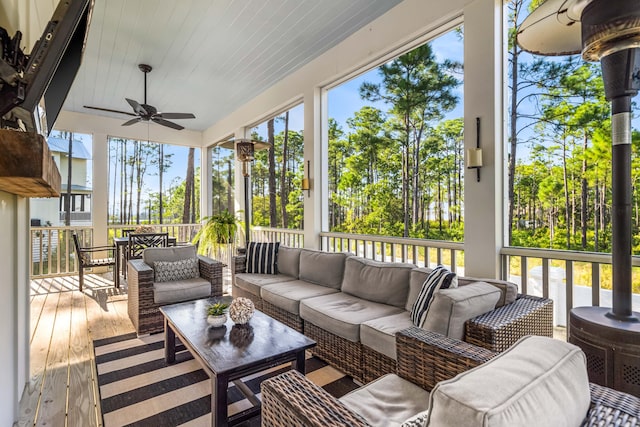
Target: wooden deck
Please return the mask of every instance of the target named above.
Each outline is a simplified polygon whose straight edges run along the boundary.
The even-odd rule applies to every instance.
[[[102,426],[96,380],[92,340],[135,332],[127,314],[126,282],[121,289],[115,289],[110,278],[92,274],[85,276],[84,292],[78,292],[78,276],[71,276],[33,280],[31,284],[31,334],[30,383],[20,402],[20,418],[16,426]]]

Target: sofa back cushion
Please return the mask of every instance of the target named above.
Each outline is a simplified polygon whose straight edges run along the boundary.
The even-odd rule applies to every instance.
[[[191,258],[197,258],[196,246],[190,245],[184,245],[186,246],[164,247],[154,247],[146,248],[143,252],[142,258],[145,263],[153,268],[155,261],[176,261]]]
[[[391,305],[402,308],[404,307],[408,296],[410,271],[416,267],[412,264],[385,262],[380,262],[353,256],[346,259],[344,277],[341,288],[342,291],[366,300]]]
[[[528,336],[521,339],[510,348],[493,359],[452,379],[439,382],[431,393],[428,426],[489,426],[493,427],[532,426],[580,426],[587,413],[590,403],[590,393],[584,353],[576,346],[562,341],[540,336]]]
[[[334,253],[308,249],[302,249],[300,255],[299,279],[303,280],[316,284],[326,286],[339,290],[343,279],[345,265],[345,261],[348,255],[345,253]]]
[[[459,286],[462,286],[473,283],[482,282],[487,283],[501,290],[500,298],[497,303],[495,307],[500,307],[515,301],[518,292],[518,288],[516,284],[511,282],[501,280],[493,279],[482,279],[470,277],[459,277]]]
[[[474,282],[482,281],[498,288],[501,292],[501,296],[496,305],[497,308],[515,301],[518,290],[517,285],[513,283],[505,281],[493,279],[482,279],[470,277],[458,276],[458,285],[461,287]],[[415,268],[411,273],[408,299],[405,308],[407,311],[411,311],[413,305],[422,287],[422,285],[432,270],[431,268],[423,268]]]
[[[283,246],[280,246],[278,251],[277,266],[279,274],[290,276],[298,280],[299,274],[299,270],[301,249]]]
[[[483,282],[477,282],[468,285],[447,289],[441,289],[435,293],[422,327],[427,330],[440,333],[448,337],[462,340],[464,338],[465,322],[470,319],[490,311],[494,309],[501,295],[500,289]]]

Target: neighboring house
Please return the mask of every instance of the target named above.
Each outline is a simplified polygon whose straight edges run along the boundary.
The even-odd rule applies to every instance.
[[[61,226],[65,224],[65,201],[67,197],[68,167],[68,142],[67,138],[49,137],[48,144],[62,178],[61,195],[60,199],[46,198],[37,198],[31,199],[31,226],[43,225]],[[71,189],[70,224],[76,226],[91,226],[91,205],[92,189],[88,184],[88,168],[91,157],[83,142],[74,138],[72,150],[72,172]]]

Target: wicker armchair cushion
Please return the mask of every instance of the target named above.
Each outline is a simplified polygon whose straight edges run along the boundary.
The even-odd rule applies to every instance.
[[[408,295],[410,271],[416,266],[411,264],[380,262],[354,256],[347,258],[345,265],[344,276],[341,288],[342,291],[367,300],[392,305],[400,308],[404,307]]]
[[[493,310],[501,296],[500,290],[484,282],[475,283],[452,289],[442,289],[436,292],[422,327],[427,330],[440,333],[451,338],[464,339],[465,321]]]
[[[261,288],[266,285],[270,284],[279,283],[295,280],[293,277],[280,274],[275,275],[269,274],[239,273],[235,273],[235,286],[245,291],[257,296],[261,296]]]
[[[159,304],[166,304],[190,300],[207,297],[211,295],[211,283],[205,279],[199,277],[190,279],[175,281],[154,283],[153,287],[154,303]]]
[[[396,360],[396,341],[395,337],[396,333],[402,330],[414,326],[407,311],[403,311],[400,313],[367,321],[362,324],[360,328],[360,339],[362,344],[378,352],[383,354],[392,359]]]
[[[388,374],[360,388],[355,390],[339,399],[347,407],[364,418],[372,426],[391,427],[400,425],[409,418],[427,409],[429,400],[429,392],[414,384],[401,378],[394,374]]]
[[[298,279],[299,275],[300,260],[301,248],[293,248],[284,246],[280,246],[278,252],[277,263],[278,273],[285,275],[290,276],[295,279]]]
[[[521,339],[509,349],[487,362],[452,379],[439,382],[432,391],[430,398],[429,426],[443,426],[447,425],[504,427],[521,426],[581,426],[590,405],[590,392],[586,368],[586,359],[584,354],[577,346],[547,337],[528,336]]]
[[[332,253],[307,249],[301,249],[300,262],[299,279],[307,281],[316,284],[330,287],[339,290],[342,283],[344,273],[345,261],[348,255],[345,253]]]
[[[342,292],[301,300],[300,305],[300,316],[305,322],[309,322],[333,334],[354,342],[359,342],[360,336],[360,325],[364,322],[377,318],[387,316],[401,312],[403,310],[396,307],[365,300]]]
[[[299,305],[301,300],[308,298],[339,292],[338,290],[324,286],[313,284],[299,280],[292,280],[290,281],[266,285],[261,288],[260,293],[262,299],[290,313],[299,315]]]
[[[143,252],[142,257],[145,263],[153,268],[155,262],[160,261],[174,261],[192,258],[197,258],[196,247],[192,245],[184,245],[186,246],[164,247],[154,247],[146,248]]]

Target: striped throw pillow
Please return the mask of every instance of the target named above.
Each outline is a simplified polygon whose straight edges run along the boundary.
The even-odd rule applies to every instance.
[[[420,292],[412,307],[410,316],[414,326],[423,327],[430,306],[436,291],[440,289],[456,288],[458,285],[457,276],[442,265],[438,265],[429,275],[423,284]]]
[[[266,243],[250,242],[247,248],[245,273],[270,274],[277,274],[277,255],[279,246],[279,242],[271,243]]]

